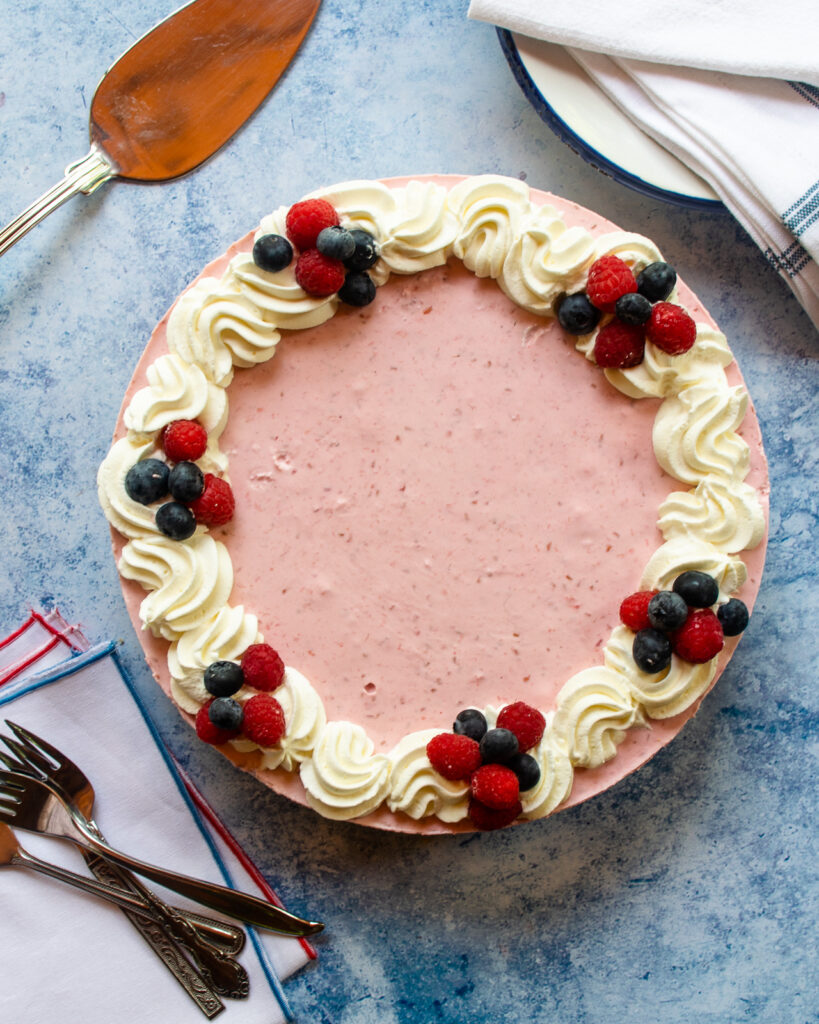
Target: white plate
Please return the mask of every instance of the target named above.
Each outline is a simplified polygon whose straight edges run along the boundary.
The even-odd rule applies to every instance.
[[[559,137],[588,162],[617,181],[647,195],[687,207],[712,207],[720,202],[708,184],[642,131],[610,100],[563,47],[498,29],[500,43],[516,79],[533,107]]]

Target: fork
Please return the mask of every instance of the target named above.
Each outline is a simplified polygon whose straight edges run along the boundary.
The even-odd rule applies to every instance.
[[[88,826],[98,838],[104,841],[104,837],[92,816],[95,797],[93,786],[83,771],[61,751],[35,734],[12,721],[6,719],[5,723],[14,733],[16,741],[0,734],[0,738],[15,756],[16,760],[0,752],[0,763],[9,770],[48,782],[67,797],[83,815]],[[164,905],[166,911],[178,914],[187,919],[196,931],[228,952],[237,955],[244,946],[245,936],[241,928],[189,911]],[[131,873],[100,860],[98,854],[84,854],[89,867],[97,874],[96,866],[103,865],[101,878],[141,897],[148,904],[153,894]]]
[[[157,927],[158,921],[138,898],[118,889],[37,858],[22,848],[12,830],[7,825],[0,823],[0,867],[13,866],[25,867],[65,882],[128,909],[129,913],[147,916],[139,918],[145,930],[140,929],[143,935],[148,934],[156,940],[150,944],[207,1018],[212,1019],[226,1007],[217,994],[194,969],[184,956],[164,933],[154,934],[152,930]]]
[[[105,859],[131,870],[212,909],[244,922],[282,934],[299,937],[317,934],[325,927],[322,923],[303,920],[255,896],[158,867],[129,856],[112,848],[89,830],[77,808],[49,784],[33,777],[10,771],[0,771],[0,820],[25,830],[68,839],[78,846],[101,854]]]
[[[150,921],[158,922],[159,918],[138,897],[118,888],[79,874],[35,856],[21,846],[12,829],[7,825],[0,823],[0,868],[11,866],[28,868],[47,876],[64,882],[76,888],[126,909]]]
[[[192,923],[163,902],[149,890],[140,884],[139,895],[171,938],[179,942],[188,954],[206,983],[216,994],[232,998],[243,999],[249,995],[249,979],[246,971],[237,961],[208,941],[195,930]],[[20,758],[25,770],[17,774],[33,783],[44,781],[36,775],[36,758],[29,771],[27,764],[27,750],[22,744],[3,736],[3,741]],[[92,786],[88,782],[84,788],[83,801],[89,808],[94,799]],[[83,817],[89,834],[101,838],[101,834],[93,822],[89,822]],[[125,884],[129,884],[129,874],[116,867],[116,879],[120,881],[120,873],[126,875]],[[92,865],[98,854],[92,852],[86,855],[86,862]],[[0,761],[8,765],[12,759],[0,753]],[[53,793],[67,796],[55,787]],[[47,762],[39,759],[47,767]]]

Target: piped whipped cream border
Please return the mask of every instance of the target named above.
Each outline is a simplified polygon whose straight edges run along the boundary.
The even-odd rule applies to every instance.
[[[144,626],[167,642],[172,697],[183,711],[194,715],[209,696],[202,683],[205,667],[218,659],[238,661],[248,645],[264,640],[255,613],[230,603],[234,571],[227,548],[200,525],[186,542],[169,540],[156,529],[152,510],[133,501],[123,489],[126,472],[137,460],[160,455],[159,434],[174,419],[198,419],[208,431],[208,449],[199,465],[227,477],[228,463],[218,444],[228,416],[228,390],[235,367],[249,368],[274,356],[281,332],[315,327],[333,318],[339,299],[310,297],[296,284],[292,266],[273,274],[258,269],[248,252],[235,255],[222,276],[199,279],[172,308],[167,327],[168,351],[147,368],[147,386],[136,393],[123,414],[127,434],[114,443],[98,472],[99,499],[109,523],[127,539],[118,563],[119,573],[148,592],[139,609]],[[488,175],[463,179],[451,188],[429,181],[411,181],[401,188],[374,181],[351,181],[312,193],[332,202],[346,227],[362,227],[377,237],[381,258],[370,273],[379,287],[393,274],[414,274],[458,257],[475,275],[494,279],[507,297],[526,310],[551,319],[560,295],[584,290],[590,265],[603,254],[617,254],[637,272],[663,257],[652,242],[641,235],[616,231],[596,237],[582,227],[568,227],[552,205],[537,206],[520,180]],[[678,574],[695,568],[716,577],[724,601],[745,583],[747,569],[738,554],[761,543],[767,526],[758,493],[745,482],[750,463],[748,446],[737,432],[749,405],[745,388],[729,385],[724,369],[734,360],[722,333],[698,322],[696,343],[684,356],[670,357],[647,342],[645,360],[633,369],[604,371],[610,383],[627,397],[660,399],[651,438],[657,463],[684,487],[667,495],[657,514],[664,541],[643,568],[640,589],[668,589]],[[237,752],[256,752],[260,769],[299,772],[310,806],[327,818],[352,820],[383,806],[417,820],[432,815],[449,824],[467,818],[469,783],[447,781],[434,771],[425,753],[429,738],[450,726],[406,734],[388,754],[379,753],[360,724],[328,720],[320,695],[298,669],[288,666],[276,696],[285,711],[287,730],[280,747],[264,750],[241,738],[231,742]],[[570,796],[575,769],[596,768],[612,759],[629,729],[684,712],[707,691],[716,674],[717,660],[695,666],[674,656],[666,670],[650,676],[637,669],[631,653],[633,633],[617,625],[603,649],[603,663],[575,673],[559,690],[554,708],[543,709],[548,727],[534,754],[542,771],[539,783],[521,796],[525,819],[549,815]],[[256,235],[285,232],[286,206],[263,219]],[[576,349],[593,363],[595,333],[577,339]],[[491,727],[498,709],[483,708]]]

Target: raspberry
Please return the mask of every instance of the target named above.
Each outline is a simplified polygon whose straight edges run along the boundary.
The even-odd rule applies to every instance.
[[[642,362],[644,356],[645,344],[644,330],[642,326],[625,324],[616,319],[599,329],[594,346],[594,359],[599,367],[623,369],[635,366]]]
[[[546,720],[539,710],[520,701],[506,706],[500,711],[497,721],[497,727],[507,729],[517,736],[519,750],[524,751],[530,749],[539,743],[545,730]]]
[[[295,273],[296,281],[307,294],[318,297],[324,297],[335,293],[344,285],[346,274],[345,268],[341,262],[324,256],[315,249],[308,249],[300,254],[296,264]]]
[[[672,649],[679,658],[695,664],[701,664],[710,660],[720,652],[724,645],[724,636],[722,626],[716,614],[710,609],[697,609],[690,612],[687,620],[680,630],[672,635]]]
[[[242,731],[246,738],[263,747],[272,747],[278,744],[286,732],[285,716],[280,703],[273,697],[263,692],[250,698],[244,705],[243,709],[244,713]]]
[[[289,239],[298,249],[303,250],[315,247],[318,235],[324,228],[339,225],[338,215],[334,207],[327,201],[323,199],[311,199],[296,203],[289,210],[286,217],[286,232]]]
[[[501,810],[510,808],[517,804],[519,799],[519,782],[517,776],[510,768],[497,764],[486,764],[475,771],[471,778],[471,788],[472,794],[476,800],[488,807],[497,810]]]
[[[452,781],[466,779],[481,766],[480,745],[468,736],[451,733],[442,733],[432,738],[427,745],[426,753],[434,769],[445,778]]]
[[[474,798],[470,800],[468,813],[473,823],[478,829],[486,831],[502,828],[512,823],[522,812],[522,806],[519,801],[513,806],[501,810],[490,808]]]
[[[648,616],[648,604],[659,591],[653,590],[634,593],[625,599],[620,605],[619,614],[621,622],[634,632],[649,628],[650,624]]]
[[[235,509],[235,500],[230,486],[226,481],[207,472],[204,477],[204,489],[200,497],[194,501],[189,503],[189,508],[193,513],[197,522],[209,526],[216,526],[223,525],[232,519]]]
[[[176,462],[188,461],[194,462],[205,453],[207,442],[207,433],[204,427],[195,420],[176,420],[167,425],[162,432],[161,441],[164,452],[171,461]]]
[[[658,302],[653,306],[651,316],[646,326],[647,337],[655,345],[663,351],[671,355],[678,355],[687,351],[694,345],[696,338],[696,324],[690,315],[680,306],[665,302]]]
[[[595,307],[605,312],[614,313],[616,301],[623,295],[637,291],[637,283],[633,273],[627,264],[617,256],[607,255],[599,258],[592,264],[589,272],[586,291],[589,299]]]
[[[284,677],[285,666],[280,656],[268,643],[252,644],[246,649],[241,659],[241,666],[245,683],[251,687],[261,691],[273,691],[281,685]]]
[[[212,723],[209,716],[209,709],[214,700],[208,700],[199,710],[196,716],[195,725],[197,736],[203,741],[212,745],[221,745],[234,738],[239,734],[239,730],[229,730],[220,728]]]

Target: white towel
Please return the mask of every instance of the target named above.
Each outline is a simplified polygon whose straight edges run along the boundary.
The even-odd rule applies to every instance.
[[[738,75],[791,79],[819,86],[819,4],[814,0],[780,0],[775,4],[762,0],[613,0],[470,0],[469,16],[530,36],[562,45],[618,57],[664,64],[724,71]]]
[[[651,5],[651,25],[646,25],[646,7],[631,0],[609,5],[593,0],[541,4],[533,0],[472,0],[469,16],[492,20],[504,27],[568,46],[571,54],[605,93],[642,129],[704,179],[753,238],[773,268],[786,280],[814,323],[819,326],[819,90],[819,54],[819,5],[813,0],[786,0],[776,8],[776,31],[771,27],[771,8],[760,1],[701,5],[701,0],[662,1]],[[724,39],[726,56],[702,46],[730,28],[729,13],[736,19],[732,38]],[[613,19],[640,28],[630,32],[611,24]],[[769,43],[767,60],[762,60],[764,39]]]
[[[51,742],[85,770],[96,788],[96,818],[110,844],[141,859],[265,897],[266,883],[251,872],[223,827],[197,813],[119,666],[112,643],[89,646],[78,631],[68,629],[58,616],[36,614],[0,644],[0,732],[11,736],[3,720],[15,721]],[[107,1024],[111,1022],[197,1024],[206,1018],[118,908],[25,869],[7,868],[0,875],[0,1021],[39,1024]],[[225,1000],[225,1018],[236,1024],[282,1024],[290,1015],[279,981],[304,965],[312,955],[306,943],[251,929],[240,959],[250,977],[250,997],[245,1001]],[[69,843],[16,831],[20,843],[34,855],[87,875],[80,853]],[[211,912],[147,883],[175,905]]]
[[[591,77],[642,129],[707,181],[756,242],[773,268],[786,280],[814,323],[819,327],[819,90],[782,81],[734,76],[613,59],[599,54],[569,50]]]

